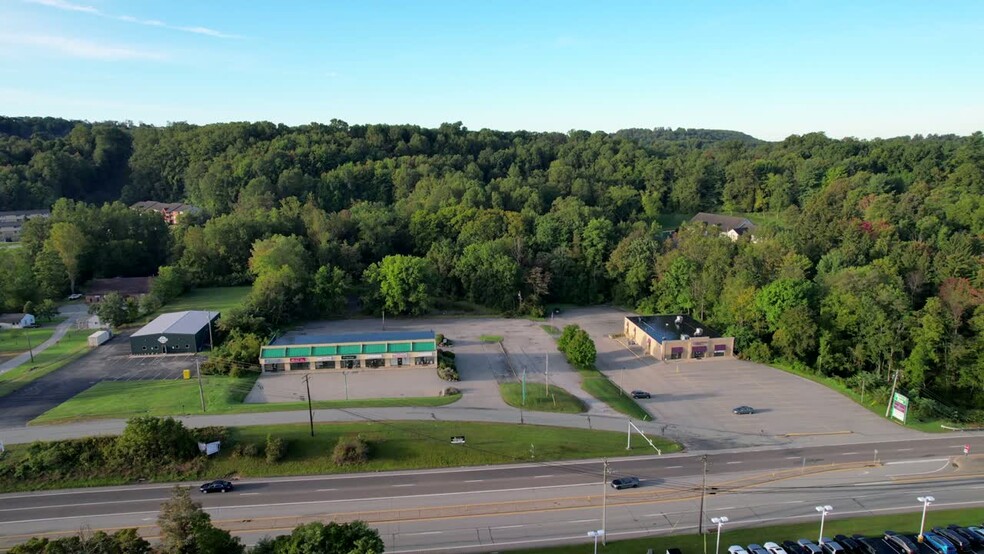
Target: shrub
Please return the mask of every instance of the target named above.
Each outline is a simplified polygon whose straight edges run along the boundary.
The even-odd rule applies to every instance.
[[[438,367],[438,376],[443,380],[448,381],[455,382],[460,380],[460,376],[456,368],[450,367]]]
[[[368,461],[368,446],[364,440],[360,437],[341,437],[333,450],[332,457],[332,462],[338,465],[343,465],[363,463]]]
[[[571,341],[577,334],[580,330],[579,326],[575,324],[571,324],[564,327],[557,343],[558,350],[565,353]]]
[[[456,395],[461,394],[460,388],[452,387],[447,387],[441,390],[440,396],[452,396]]]
[[[239,443],[234,446],[232,453],[233,457],[244,458],[254,458],[260,455],[260,448],[256,443],[249,442],[245,443]]]
[[[287,453],[287,444],[285,440],[281,438],[268,435],[266,443],[265,455],[267,463],[275,463],[281,461]]]
[[[123,464],[140,467],[157,466],[169,463],[188,461],[198,453],[196,437],[180,422],[170,417],[162,418],[144,416],[130,419],[123,433],[116,442],[116,460]]]
[[[578,329],[574,334],[567,344],[565,354],[569,362],[576,367],[587,369],[593,367],[595,363],[597,355],[595,344],[586,331]]]

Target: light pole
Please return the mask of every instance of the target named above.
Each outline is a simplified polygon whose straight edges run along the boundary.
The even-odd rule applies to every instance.
[[[590,531],[586,534],[594,539],[594,554],[597,554],[598,550],[598,541],[599,537],[604,537],[605,533],[605,529],[600,529],[602,530]]]
[[[823,531],[825,518],[828,513],[833,510],[833,507],[829,505],[825,505],[821,506],[816,506],[815,509],[816,511],[820,512],[821,516],[820,533],[818,541],[819,546],[823,544]]]
[[[729,517],[723,516],[721,517],[717,517],[711,518],[712,523],[717,524],[717,536],[715,554],[719,554],[720,544],[720,538],[721,534],[722,526],[729,521]]]
[[[924,539],[923,531],[924,531],[925,522],[927,509],[930,504],[936,500],[933,496],[925,496],[923,497],[918,497],[917,500],[923,503],[923,508],[921,521],[920,528],[920,532],[918,536],[918,542],[922,543]]]

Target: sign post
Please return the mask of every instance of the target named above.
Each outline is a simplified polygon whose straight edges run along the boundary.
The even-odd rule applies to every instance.
[[[909,402],[908,398],[900,393],[896,392],[893,397],[891,413],[891,417],[898,420],[904,424],[906,419]]]

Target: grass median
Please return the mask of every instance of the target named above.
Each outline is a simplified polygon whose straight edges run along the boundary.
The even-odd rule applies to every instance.
[[[197,379],[157,381],[106,381],[95,385],[31,421],[30,425],[67,423],[96,419],[124,419],[136,416],[179,416],[203,414]],[[202,379],[207,415],[304,410],[308,410],[308,403],[300,398],[292,402],[245,404],[243,400],[252,388],[257,376],[245,377],[207,376]],[[458,401],[460,394],[442,397],[410,397],[325,401],[312,402],[314,409],[384,407],[439,406]]]
[[[620,388],[601,372],[595,369],[577,369],[582,379],[581,385],[583,389],[594,397],[621,413],[640,420],[648,420],[652,417]]]
[[[523,398],[523,383],[505,383],[500,385],[500,392],[505,402],[512,407],[533,411],[564,413],[583,413],[587,410],[582,401],[564,389],[556,386],[551,386],[548,393],[544,383],[528,382],[526,386],[526,397],[524,405]]]
[[[738,527],[744,524],[733,516],[722,534],[722,549],[726,552],[727,545],[736,544],[742,545],[759,544],[769,541],[780,543],[785,540],[797,540],[804,537],[816,543],[818,523],[815,513],[803,518],[811,521],[800,523],[750,527]],[[636,554],[649,551],[661,554],[670,548],[679,548],[682,552],[692,554],[706,551],[714,552],[716,538],[712,524],[707,524],[708,533],[704,535],[695,534],[658,536],[637,539],[621,540],[608,539],[604,554]],[[886,529],[908,534],[918,534],[920,512],[848,518],[828,518],[825,523],[824,535],[830,538],[840,533],[849,536],[856,534],[872,537],[881,537]],[[932,526],[954,524],[963,526],[980,525],[984,517],[984,508],[933,510],[927,522],[927,530]],[[510,550],[515,554],[584,554],[585,544],[529,549]]]
[[[85,354],[89,351],[87,339],[93,330],[70,330],[55,344],[41,352],[35,354],[33,362],[29,360],[13,369],[0,375],[0,397],[7,395],[56,370]]]

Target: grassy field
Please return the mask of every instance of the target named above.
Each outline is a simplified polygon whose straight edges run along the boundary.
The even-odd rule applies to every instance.
[[[308,424],[235,428],[232,437],[236,442],[251,442],[263,446],[268,434],[288,440],[289,448],[286,458],[279,463],[269,464],[262,458],[235,458],[226,453],[215,460],[212,467],[216,476],[257,476],[397,470],[464,466],[519,462],[577,459],[652,453],[652,449],[647,445],[625,451],[625,433],[524,425],[462,422],[400,421],[380,422],[316,424],[315,438],[310,437]],[[340,437],[358,435],[370,445],[370,461],[356,467],[338,467],[330,461],[331,452]],[[657,438],[656,443],[667,452],[680,451],[679,444]],[[451,436],[466,436],[466,445],[452,445],[449,441]]]
[[[91,419],[110,418],[123,419],[142,415],[165,416],[197,415],[202,413],[198,382],[195,378],[188,380],[117,382],[101,382],[31,421],[31,425],[65,423]],[[256,379],[256,375],[248,377],[203,376],[207,414],[254,413],[281,411],[308,410],[307,401],[249,404],[242,403]],[[316,401],[312,403],[315,409],[419,406],[439,406],[452,403],[460,399],[460,395],[443,397],[426,397],[365,399],[345,401]]]
[[[582,413],[586,411],[586,406],[577,398],[564,389],[552,385],[548,395],[544,383],[528,383],[526,387],[526,401],[524,406],[522,399],[522,383],[505,383],[500,385],[500,392],[505,402],[511,406],[531,411],[555,412],[560,413]]]
[[[587,370],[577,369],[582,379],[581,385],[582,389],[619,412],[639,420],[650,420],[651,416],[605,375],[596,370]]]
[[[139,321],[141,325],[163,313],[191,310],[203,310],[216,311],[224,313],[242,304],[251,289],[250,285],[237,287],[222,287],[200,288],[194,289],[162,307],[159,311],[151,314]]]
[[[51,322],[45,323],[39,327],[26,329],[4,329],[0,330],[0,354],[19,353],[28,351],[28,341],[34,349],[40,344],[51,337],[59,323],[64,321],[65,317],[58,317]]]
[[[824,530],[824,536],[863,534],[872,537],[881,536],[887,528],[898,532],[915,534],[919,533],[920,512],[910,513],[839,519],[835,517],[827,518]],[[706,539],[707,552],[713,552],[715,548],[714,526],[708,523],[709,533],[704,535],[690,534],[614,541],[610,539],[604,550],[604,554],[639,554],[651,549],[656,553],[663,553],[669,548],[678,548],[687,554],[703,553]],[[805,537],[815,542],[818,524],[813,517],[809,522],[793,524],[743,528],[733,528],[742,522],[733,520],[726,525],[721,538],[722,548],[725,552],[728,544],[761,544],[767,541],[797,540]],[[984,518],[984,508],[930,511],[926,524],[927,529],[933,526],[953,524],[962,525],[979,525]],[[519,554],[582,554],[587,551],[585,544],[545,548],[514,550],[509,552]]]
[[[7,372],[0,375],[0,397],[7,395],[31,382],[60,368],[69,362],[83,355],[88,352],[87,338],[93,332],[90,330],[69,330],[63,338],[49,348],[35,355],[33,364],[30,360]]]

